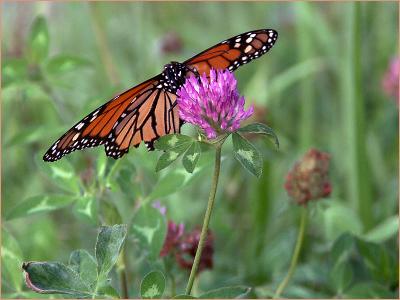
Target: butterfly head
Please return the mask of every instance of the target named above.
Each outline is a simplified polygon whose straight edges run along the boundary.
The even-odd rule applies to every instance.
[[[178,62],[172,62],[164,66],[164,70],[162,73],[162,79],[164,87],[170,92],[175,93],[185,82],[185,75],[187,71],[187,67],[185,65]]]

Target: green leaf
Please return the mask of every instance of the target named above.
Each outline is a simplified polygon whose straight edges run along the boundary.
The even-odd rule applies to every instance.
[[[390,291],[384,286],[376,282],[361,282],[355,284],[347,291],[345,293],[342,297],[343,298],[369,299],[373,298],[378,299],[395,299],[399,297],[395,293]]]
[[[101,201],[100,202],[100,207],[102,224],[106,225],[121,224],[122,222],[122,218],[117,208],[114,204],[109,201],[105,200]]]
[[[85,250],[81,249],[80,250],[76,250],[71,253],[69,261],[69,267],[77,273],[80,277],[82,281],[92,289],[94,287],[97,277],[97,264],[95,258]]]
[[[233,286],[231,287],[224,287],[209,291],[199,296],[198,298],[203,299],[228,298],[230,299],[237,298],[244,298],[248,295],[251,290],[251,288],[243,286]]]
[[[24,292],[10,293],[3,293],[2,291],[2,299],[8,299],[12,298],[23,299],[49,299],[49,296],[45,294],[40,294],[36,293],[33,291],[22,291]]]
[[[107,165],[108,158],[107,156],[102,154],[97,159],[96,166],[97,174],[98,178],[102,178],[105,176]]]
[[[248,133],[261,134],[266,135],[272,139],[278,149],[279,147],[279,141],[277,136],[272,129],[268,126],[264,124],[260,123],[254,123],[247,125],[239,129],[238,132],[243,133]]]
[[[156,141],[154,145],[155,149],[164,151],[168,151],[173,150],[176,148],[187,147],[191,146],[189,145],[195,140],[191,137],[186,135],[180,134],[171,134],[163,136]]]
[[[113,188],[120,188],[123,193],[129,197],[136,198],[142,196],[140,187],[141,187],[140,183],[136,182],[135,179],[138,176],[134,166],[128,162],[118,171],[117,176],[114,176],[114,180],[108,173],[107,180],[106,184],[112,188],[113,183],[116,186]]]
[[[3,88],[10,84],[23,81],[27,78],[27,71],[28,67],[27,62],[25,59],[17,58],[13,59],[9,59],[3,63],[2,68],[2,84]]]
[[[354,236],[348,233],[344,233],[335,241],[330,252],[331,260],[333,264],[337,264],[337,263],[345,261],[350,255],[354,249],[354,247],[356,240]]]
[[[205,167],[211,164],[207,165],[203,164],[202,166],[198,166],[191,175],[187,171],[180,167],[175,168],[166,173],[162,177],[161,176],[148,197],[151,200],[167,196],[181,190],[192,182],[197,178],[209,169]]]
[[[77,199],[75,206],[74,204],[74,212],[77,216],[85,221],[90,223],[94,225],[98,225],[98,202],[94,196],[90,195],[86,195]]]
[[[166,236],[167,230],[167,226],[165,217],[158,210],[147,204],[143,204],[139,209],[135,215],[133,221],[132,229],[134,234],[138,239],[142,249],[147,250],[149,255],[150,259],[154,260],[158,258]]]
[[[195,167],[199,159],[201,154],[201,150],[200,146],[198,142],[193,142],[191,146],[189,148],[185,153],[182,159],[182,161],[183,165],[187,172],[192,173],[193,173]]]
[[[329,278],[330,276],[330,281],[335,289],[336,293],[340,295],[351,285],[353,278],[353,271],[350,264],[346,261],[344,262],[338,262],[330,271]]]
[[[66,73],[80,69],[80,68],[90,66],[90,62],[86,59],[75,56],[65,55],[58,55],[53,57],[47,62],[46,67],[47,72],[51,75],[55,76],[59,76]]]
[[[31,62],[36,63],[41,63],[48,56],[49,48],[49,33],[46,21],[44,17],[40,16],[34,20],[29,37],[28,42],[28,56]]]
[[[60,195],[54,194],[52,195],[42,195],[31,197],[19,203],[13,208],[9,212],[6,217],[7,220],[18,218],[40,213],[43,213],[63,208],[75,201],[77,199],[73,196],[67,195]]]
[[[383,284],[387,284],[387,282],[398,281],[398,274],[396,270],[399,267],[395,268],[393,267],[398,265],[398,263],[393,256],[390,255],[384,245],[369,242],[358,239],[357,242],[357,248],[360,254],[363,258],[363,262],[373,278],[377,281]]]
[[[22,252],[20,248],[16,239],[5,229],[2,229],[2,235],[1,258],[2,274],[6,280],[5,281],[11,285],[16,292],[20,292],[22,288],[22,278],[21,274],[20,269],[22,262]]]
[[[291,283],[283,292],[284,296],[282,296],[282,298],[287,299],[301,299],[318,298],[318,299],[322,298],[327,298],[326,296],[324,297],[324,294],[322,294],[309,287],[305,286],[301,284]],[[273,295],[270,297],[273,298]]]
[[[174,149],[178,151],[173,151],[175,150],[168,151],[162,154],[157,162],[156,168],[156,172],[157,172],[167,167],[175,161],[187,148],[186,149],[178,148],[180,149],[176,148]]]
[[[149,199],[156,199],[160,197],[164,197],[174,193],[183,188],[186,174],[189,175],[186,171],[178,169],[171,170],[171,171],[159,178],[158,182],[157,182],[149,196],[148,195]]]
[[[388,218],[364,235],[364,239],[369,240],[367,241],[373,242],[380,243],[385,241],[398,234],[399,224],[399,217],[397,216],[393,216]]]
[[[104,226],[100,227],[99,233],[97,239],[95,250],[97,263],[98,267],[98,275],[101,279],[105,278],[115,264],[118,258],[120,252],[127,233],[127,225],[115,225],[113,226]]]
[[[157,163],[156,168],[157,172],[165,168],[175,161],[179,157],[190,147],[194,139],[186,135],[176,134],[169,135],[164,136],[157,140],[155,144],[155,148],[159,150],[166,151],[160,157]]]
[[[180,294],[175,296],[171,299],[197,299],[197,298],[190,295],[182,294]]]
[[[78,298],[91,296],[90,287],[85,284],[77,273],[73,269],[58,262],[31,262],[23,264],[23,270],[27,273],[25,278],[27,286],[36,292],[41,293],[55,293],[68,294]]]
[[[103,285],[98,288],[97,294],[102,297],[109,298],[117,299],[121,297],[119,295],[118,293],[111,285],[107,284],[105,285]]]
[[[74,193],[78,195],[80,194],[80,180],[73,167],[69,162],[68,159],[63,159],[52,163],[44,162],[41,157],[36,159],[37,165],[44,173],[48,175],[57,186],[70,193]]]
[[[68,266],[58,262],[31,262],[22,264],[26,274],[26,283],[29,288],[38,293],[57,293],[68,294],[75,298],[119,298],[118,294],[110,284],[111,279],[106,277],[116,262],[127,232],[127,225],[116,225],[111,227],[105,226],[100,228],[95,249],[96,259],[85,250],[76,250],[71,253]]]
[[[327,204],[329,207],[323,211],[322,217],[324,218],[321,221],[323,225],[326,237],[329,240],[335,240],[342,234],[347,232],[356,235],[360,235],[362,231],[362,225],[358,215],[350,208],[342,204],[337,201],[333,201]]]
[[[164,292],[166,282],[165,277],[162,272],[158,271],[153,271],[149,273],[143,278],[143,279],[140,286],[140,293],[142,298],[147,299],[161,298]]]
[[[254,175],[259,178],[262,173],[262,159],[261,155],[255,147],[248,141],[239,134],[237,133],[233,133],[232,136],[233,145],[235,158],[241,163],[244,168]]]

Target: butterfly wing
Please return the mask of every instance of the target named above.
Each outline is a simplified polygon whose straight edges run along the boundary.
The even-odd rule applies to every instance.
[[[195,69],[199,75],[205,73],[208,75],[211,69],[226,69],[233,71],[240,66],[249,62],[261,56],[270,50],[276,41],[279,33],[272,29],[262,29],[248,32],[235,36],[219,43],[184,62],[190,69]]]
[[[179,132],[179,117],[177,107],[175,104],[176,96],[162,89],[158,83],[162,76],[159,75],[136,86],[115,97],[111,100],[89,114],[69,130],[54,143],[45,154],[43,158],[46,161],[55,161],[67,154],[74,151],[90,147],[95,147],[104,144],[107,156],[110,156],[116,159],[127,153],[131,145],[137,147],[143,140],[151,149],[155,140],[163,135],[171,133]]]

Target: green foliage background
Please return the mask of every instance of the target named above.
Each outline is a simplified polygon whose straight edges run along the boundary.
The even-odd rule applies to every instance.
[[[382,92],[381,79],[390,61],[398,52],[398,3],[63,3],[2,3],[2,229],[3,245],[12,252],[14,261],[47,260],[67,261],[70,252],[76,248],[92,249],[96,239],[97,228],[102,224],[127,223],[143,202],[158,200],[168,208],[168,218],[192,228],[201,224],[209,188],[212,157],[205,154],[193,175],[187,174],[179,164],[155,174],[154,170],[159,153],[149,153],[142,147],[132,150],[118,162],[106,157],[102,148],[75,153],[54,164],[45,163],[40,159],[51,143],[83,116],[120,92],[160,72],[164,64],[172,60],[181,61],[230,36],[253,29],[274,28],[279,32],[279,39],[270,53],[236,71],[241,93],[250,102],[267,111],[259,119],[275,129],[281,145],[278,151],[262,140],[254,141],[265,157],[263,175],[258,180],[243,170],[233,157],[231,144],[224,145],[221,179],[211,225],[215,238],[214,269],[200,274],[198,292],[229,285],[244,284],[254,288],[251,297],[269,297],[286,272],[298,228],[299,209],[288,198],[283,187],[285,175],[293,164],[310,146],[331,153],[331,176],[333,192],[330,198],[313,204],[300,264],[284,297],[397,297],[398,267],[398,104]],[[132,237],[125,245],[130,296],[138,296],[140,281],[146,273],[161,262],[149,263]],[[36,297],[23,284],[21,271],[10,267],[2,272],[3,297]],[[182,38],[183,50],[177,54],[162,54],[159,41],[171,30]],[[188,276],[186,271],[176,269],[177,290],[182,292]],[[359,240],[357,250],[342,241],[347,239]],[[346,264],[335,264],[340,257]],[[42,33],[34,40],[35,30]]]

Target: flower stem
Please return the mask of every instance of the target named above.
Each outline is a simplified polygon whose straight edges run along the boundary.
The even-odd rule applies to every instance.
[[[301,215],[300,226],[294,251],[293,254],[288,272],[286,276],[282,282],[279,285],[275,293],[273,298],[279,298],[281,294],[287,285],[292,276],[297,264],[302,244],[304,237],[305,230],[307,219],[307,208],[305,205],[302,209]]]
[[[125,257],[126,259],[125,253],[125,249],[122,249],[119,259],[118,258],[117,264],[119,271],[120,281],[121,285],[122,299],[129,299],[128,289],[127,282],[126,266],[126,262]]]
[[[171,298],[175,297],[176,295],[176,285],[175,278],[171,272],[170,276],[171,286]]]
[[[196,276],[200,261],[201,256],[205,243],[205,239],[207,235],[210,218],[212,211],[216,193],[218,182],[220,170],[221,156],[221,150],[222,144],[216,145],[216,150],[214,170],[208,202],[206,211],[201,232],[199,242],[193,264],[190,274],[186,289],[186,295],[190,295],[193,285],[194,280]]]

